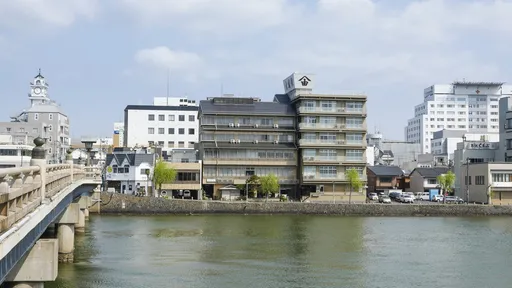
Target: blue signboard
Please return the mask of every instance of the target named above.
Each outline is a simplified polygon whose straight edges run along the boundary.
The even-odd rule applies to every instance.
[[[439,189],[430,189],[429,192],[429,200],[432,201],[432,199],[434,196],[435,195],[439,195],[440,192]]]

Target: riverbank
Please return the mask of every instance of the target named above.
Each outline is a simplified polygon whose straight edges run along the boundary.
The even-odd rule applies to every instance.
[[[424,204],[420,205],[410,204],[393,205],[385,204],[349,204],[345,203],[333,204],[286,202],[247,202],[208,201],[186,200],[174,200],[150,197],[137,197],[120,194],[101,193],[102,202],[101,213],[110,214],[197,214],[301,214],[324,215],[365,216],[512,216],[512,206],[463,205],[454,205]]]

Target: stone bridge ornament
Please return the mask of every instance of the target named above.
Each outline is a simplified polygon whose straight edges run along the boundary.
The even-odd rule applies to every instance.
[[[33,143],[34,143],[36,147],[33,148],[32,153],[32,159],[45,159],[46,157],[46,150],[43,146],[46,142],[43,138],[39,137],[38,137],[34,139]]]

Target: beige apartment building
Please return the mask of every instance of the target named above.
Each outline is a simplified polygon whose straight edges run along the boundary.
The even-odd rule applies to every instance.
[[[469,203],[490,203],[494,205],[508,205],[512,204],[512,163],[508,162],[488,162],[486,163],[470,163],[468,168],[467,164],[462,165],[461,170],[462,179],[460,195],[464,200],[469,199]],[[469,176],[469,186],[468,183],[468,174]]]
[[[346,170],[353,168],[359,171],[364,187],[366,183],[366,95],[334,95],[313,93],[314,75],[294,73],[284,81],[285,94],[275,95],[273,102],[263,102],[256,98],[243,98],[231,96],[216,97],[200,102],[199,108],[200,134],[200,149],[204,163],[203,186],[207,193],[221,199],[222,189],[232,189],[241,184],[245,184],[247,178],[253,175],[263,176],[272,173],[278,176],[281,182],[281,193],[295,199],[304,199],[310,197],[309,201],[348,201],[351,188],[345,175]],[[365,201],[365,189],[352,192],[352,201]]]
[[[275,100],[282,103],[289,103],[296,111],[298,122],[297,136],[298,152],[300,160],[299,180],[303,196],[309,194],[312,200],[329,201],[335,200],[344,201],[348,200],[351,188],[345,176],[347,170],[353,168],[358,171],[365,186],[366,182],[366,135],[367,131],[366,116],[366,103],[367,97],[363,95],[327,94],[319,94],[313,93],[314,75],[294,73],[284,80],[285,95],[276,95]],[[364,201],[366,192],[362,190],[358,191],[352,191],[352,201]]]

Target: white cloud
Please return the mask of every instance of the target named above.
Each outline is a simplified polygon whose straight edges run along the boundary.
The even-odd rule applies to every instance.
[[[21,0],[7,1],[0,1],[0,23],[12,27],[17,27],[34,24],[41,24],[64,27],[73,24],[79,18],[93,19],[98,9],[98,0]]]
[[[389,107],[389,98],[402,102],[409,101],[411,107],[421,100],[423,88],[435,83],[448,83],[456,79],[508,81],[512,76],[512,69],[508,68],[509,47],[512,43],[512,0],[418,0],[414,1],[330,0],[301,1],[297,0],[218,0],[168,1],[148,0],[144,1],[122,0],[123,6],[130,11],[138,13],[137,21],[152,29],[164,28],[166,33],[180,33],[184,39],[179,43],[197,51],[202,60],[201,70],[205,67],[215,67],[221,78],[248,84],[254,75],[266,76],[278,82],[294,71],[304,71],[318,74],[317,80],[323,82],[315,88],[321,91],[323,86],[332,92],[339,90],[365,90],[370,93],[370,110],[379,107]],[[391,117],[396,117],[394,125],[404,125],[412,113],[412,108]]]

